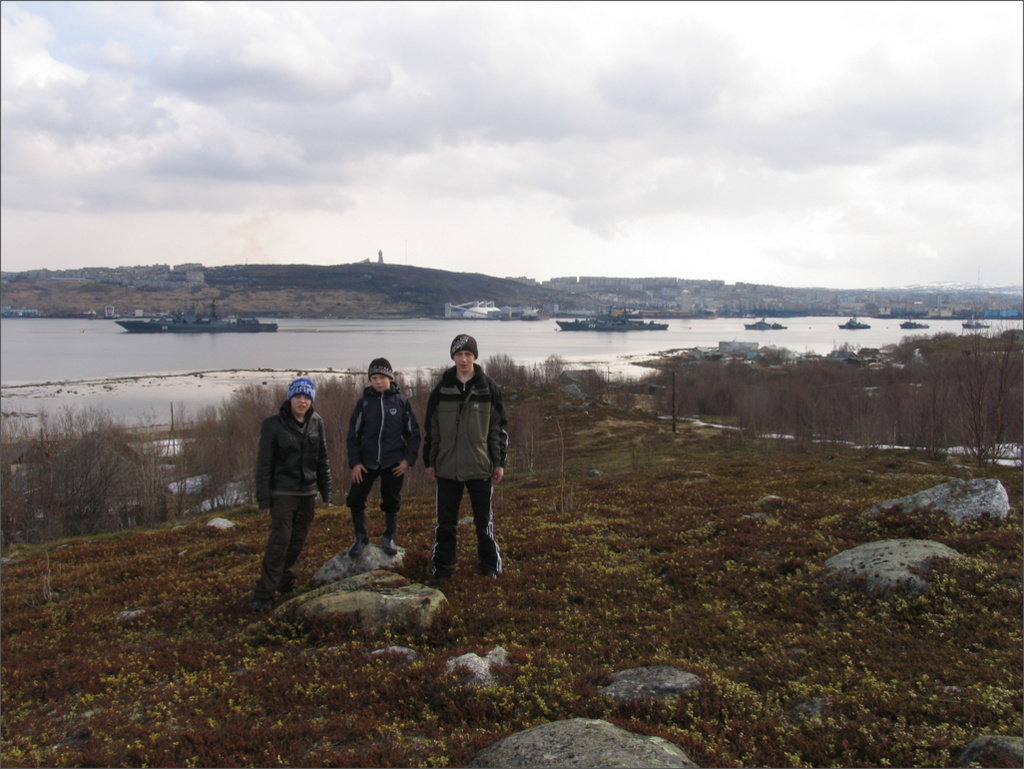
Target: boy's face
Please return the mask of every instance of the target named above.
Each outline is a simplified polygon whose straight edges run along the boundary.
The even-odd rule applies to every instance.
[[[290,400],[290,404],[292,413],[295,419],[299,421],[303,421],[312,404],[312,400],[307,396],[302,394],[294,395]]]
[[[473,353],[467,350],[460,350],[452,356],[458,372],[463,374],[472,372],[474,363],[476,358]]]
[[[390,389],[391,379],[385,375],[381,374],[374,374],[370,376],[370,383],[372,388],[377,392],[383,392]]]

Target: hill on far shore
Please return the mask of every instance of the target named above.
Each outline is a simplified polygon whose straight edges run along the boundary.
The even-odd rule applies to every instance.
[[[462,273],[400,265],[363,263],[326,266],[310,265],[241,265],[205,268],[205,284],[188,287],[156,288],[120,285],[92,280],[55,280],[16,275],[5,276],[2,292],[4,306],[35,308],[44,316],[65,317],[104,313],[104,307],[113,306],[118,314],[129,315],[138,310],[150,315],[194,306],[204,310],[215,299],[219,313],[271,317],[344,318],[382,318],[442,317],[445,303],[460,304],[475,301],[492,301],[498,306],[537,306],[557,302],[564,308],[574,306],[575,298],[535,284],[474,273]]]

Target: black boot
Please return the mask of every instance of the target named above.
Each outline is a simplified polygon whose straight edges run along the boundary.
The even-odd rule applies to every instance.
[[[395,540],[395,535],[397,523],[397,513],[385,513],[385,531],[381,542],[384,552],[389,556],[395,556],[398,551],[398,546]]]
[[[368,535],[365,526],[365,513],[362,511],[357,512],[353,510],[352,515],[353,524],[355,532],[355,540],[348,551],[348,555],[353,558],[358,556],[369,542]]]

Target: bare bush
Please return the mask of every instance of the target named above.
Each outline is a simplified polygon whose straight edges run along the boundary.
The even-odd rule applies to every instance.
[[[556,355],[551,355],[542,363],[534,366],[534,376],[535,384],[541,386],[554,387],[558,385],[561,376],[566,367],[564,360],[560,357]]]
[[[508,430],[510,438],[508,459],[506,468],[509,473],[531,474],[536,471],[541,456],[543,441],[543,416],[535,403],[517,404],[514,409],[509,409],[509,423]]]
[[[1007,333],[1001,337],[988,337],[978,334],[970,335],[960,357],[950,362],[959,407],[957,412],[960,441],[967,453],[980,465],[988,464],[1002,457],[1006,443],[1010,440],[1020,441],[1021,409],[1021,346],[1015,335]]]
[[[509,387],[524,387],[531,384],[533,377],[529,368],[515,363],[508,354],[499,353],[490,356],[485,367],[485,372],[504,388]]]
[[[5,419],[3,504],[4,514],[4,544],[16,541],[43,541],[54,538],[109,531],[162,520],[166,515],[159,489],[159,456],[122,424],[103,411],[65,409],[56,416],[44,414],[40,417],[38,432],[30,435],[26,427],[13,427]]]
[[[823,441],[868,446],[907,446],[938,455],[960,444],[980,465],[994,461],[1021,443],[1022,405],[1022,355],[1019,335],[1009,333],[990,337],[941,335],[931,340],[912,340],[894,350],[890,364],[865,365],[862,361],[817,360],[784,366],[704,361],[671,363],[657,379],[661,384],[661,409],[668,414],[692,414],[737,422],[747,434],[773,437],[804,447]]]

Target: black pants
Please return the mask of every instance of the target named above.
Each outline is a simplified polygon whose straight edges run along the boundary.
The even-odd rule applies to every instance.
[[[484,571],[493,571],[499,575],[502,570],[500,550],[493,537],[493,518],[491,505],[492,483],[489,478],[462,481],[437,477],[436,496],[436,510],[437,520],[433,553],[433,571],[435,576],[450,576],[455,569],[456,559],[456,532],[460,505],[464,489],[469,493],[476,535],[479,568]]]
[[[404,476],[395,476],[393,470],[397,465],[387,468],[366,469],[361,482],[353,483],[346,498],[346,503],[354,516],[361,513],[365,510],[366,501],[375,481],[379,477],[381,482],[380,487],[381,498],[380,509],[387,515],[395,515],[399,512],[401,504],[401,493],[404,481]]]
[[[272,498],[270,511],[271,525],[260,574],[254,589],[254,599],[271,600],[275,590],[285,592],[295,587],[296,575],[294,567],[302,550],[314,517],[315,495],[298,496],[274,494]]]

